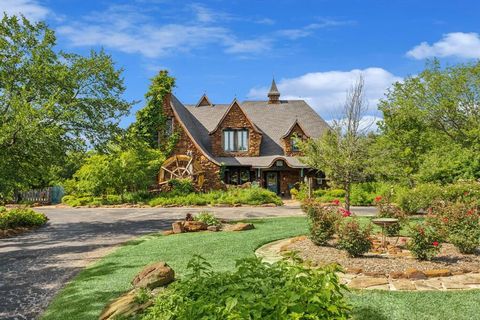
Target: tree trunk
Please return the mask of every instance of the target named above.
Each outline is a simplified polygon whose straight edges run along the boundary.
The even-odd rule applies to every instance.
[[[348,180],[345,184],[345,209],[348,211],[350,211],[350,198],[351,188],[351,184]]]

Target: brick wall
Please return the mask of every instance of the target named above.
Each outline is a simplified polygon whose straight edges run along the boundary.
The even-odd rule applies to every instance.
[[[235,103],[223,120],[218,129],[210,136],[211,138],[212,151],[215,156],[260,156],[260,148],[262,135],[256,131],[254,129],[239,106]],[[248,128],[249,134],[249,146],[248,151],[234,152],[225,152],[223,146],[223,130],[227,128],[238,129]]]

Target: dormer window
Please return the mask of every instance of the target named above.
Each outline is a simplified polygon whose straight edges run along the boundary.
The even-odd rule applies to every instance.
[[[299,139],[301,138],[297,136],[290,138],[291,148],[292,151],[296,152],[300,151],[298,140]]]
[[[227,129],[223,131],[223,141],[224,151],[228,152],[247,151],[249,142],[248,139],[248,129]]]

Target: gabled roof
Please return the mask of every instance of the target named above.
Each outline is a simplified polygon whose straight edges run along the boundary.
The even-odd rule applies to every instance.
[[[212,104],[205,93],[204,93],[198,102],[195,106],[195,107],[204,106],[213,106]]]
[[[184,105],[172,94],[171,104],[184,129],[205,156],[210,160],[217,164],[224,162],[228,165],[234,165],[260,167],[270,164],[275,159],[284,159],[290,167],[303,167],[295,157],[284,157],[282,138],[286,133],[294,127],[296,121],[308,137],[315,138],[320,136],[330,127],[304,100],[282,100],[277,104],[270,104],[266,101],[249,101],[239,102],[235,100],[230,104],[217,104],[209,106]],[[246,116],[262,134],[260,157],[217,158],[212,155],[211,138],[209,134],[217,128],[235,102]]]
[[[261,132],[255,124],[242,109],[236,98],[234,98],[234,99],[230,105],[227,110],[223,115],[223,116],[217,124],[215,128],[209,132],[210,135],[216,132],[221,126],[226,117],[232,109],[236,106],[239,108],[244,115],[247,120],[255,131],[261,134]]]
[[[302,131],[306,136],[305,130],[302,127],[298,121],[298,119],[295,119],[295,120],[291,126],[281,138],[285,138],[289,136],[297,124]]]

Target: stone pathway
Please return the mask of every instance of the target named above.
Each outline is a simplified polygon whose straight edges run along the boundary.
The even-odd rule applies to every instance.
[[[401,274],[402,278],[398,278],[394,276],[379,276],[363,274],[360,270],[353,270],[350,272],[338,274],[342,283],[354,289],[365,289],[369,290],[374,289],[380,290],[403,291],[436,291],[459,290],[480,289],[480,273],[469,273],[457,275],[441,276],[444,274],[448,274],[448,270],[431,270],[431,272],[421,272],[417,270],[407,270]],[[255,254],[266,262],[271,263],[281,260],[283,258],[282,253],[286,252],[288,247],[296,238],[290,238],[272,242],[264,245],[256,250]]]

